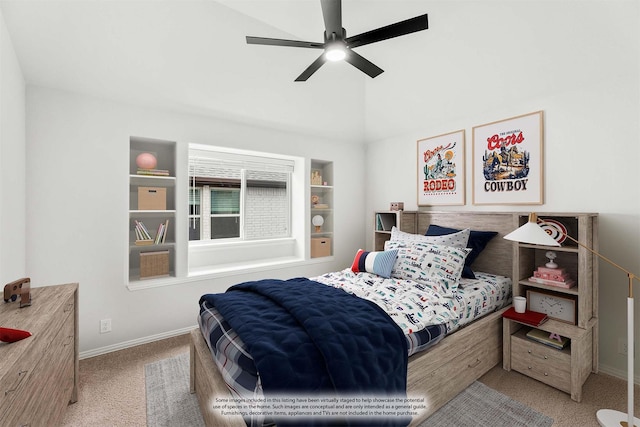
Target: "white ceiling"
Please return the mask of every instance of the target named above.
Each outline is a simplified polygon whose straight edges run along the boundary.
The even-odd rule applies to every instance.
[[[368,77],[346,63],[326,64],[305,83],[293,81],[319,54],[318,50],[246,45],[244,35],[322,41],[324,27],[319,0],[12,0],[0,0],[0,7],[27,84],[61,89],[129,102],[199,114],[212,115],[305,133],[311,132],[358,143],[363,142],[365,122],[365,83]],[[343,24],[349,36],[428,12],[425,1],[393,0],[346,0],[343,5]],[[370,59],[387,72],[402,73],[385,55],[397,48],[396,39],[359,48],[360,54],[375,53]],[[403,37],[422,40],[429,31]]]
[[[637,2],[620,0],[343,0],[343,25],[351,36],[425,13],[429,15],[429,30],[356,48],[359,53],[386,71],[373,80],[347,63],[327,63],[306,82],[293,81],[319,54],[319,50],[245,44],[245,35],[322,41],[324,28],[319,0],[0,0],[0,8],[27,84],[63,89],[147,106],[221,118],[295,132],[322,137],[353,143],[373,143],[400,135],[444,133],[466,116],[483,119],[483,112],[529,111],[543,107],[541,101],[590,86],[599,81],[624,81],[623,75],[638,69]],[[623,16],[633,24],[620,25]]]

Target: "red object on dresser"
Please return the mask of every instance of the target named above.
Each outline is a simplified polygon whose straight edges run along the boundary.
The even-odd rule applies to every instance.
[[[0,341],[10,343],[21,340],[28,337],[32,335],[31,333],[27,331],[9,328],[0,327]]]

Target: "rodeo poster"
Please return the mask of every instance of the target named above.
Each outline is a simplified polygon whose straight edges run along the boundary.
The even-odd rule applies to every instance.
[[[465,141],[465,130],[461,130],[429,138],[417,140],[418,174],[418,206],[446,205],[465,205],[465,179],[464,168],[465,153],[464,149]]]
[[[474,127],[473,134],[472,174],[473,178],[473,204],[543,204],[543,120],[542,111],[533,113]]]

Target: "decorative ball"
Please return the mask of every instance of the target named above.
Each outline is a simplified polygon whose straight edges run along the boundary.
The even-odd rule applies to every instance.
[[[157,159],[153,154],[149,153],[140,153],[136,158],[136,164],[139,168],[144,169],[152,169],[156,168],[157,164]]]

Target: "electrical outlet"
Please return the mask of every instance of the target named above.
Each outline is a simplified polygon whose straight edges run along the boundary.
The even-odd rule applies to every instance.
[[[111,332],[112,328],[111,319],[102,319],[100,322],[100,333],[106,333]]]
[[[619,338],[618,341],[618,353],[623,355],[627,355],[628,351],[628,349],[626,339],[622,338]]]

